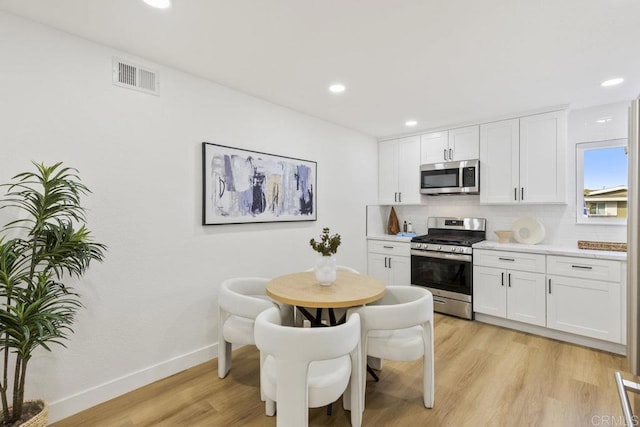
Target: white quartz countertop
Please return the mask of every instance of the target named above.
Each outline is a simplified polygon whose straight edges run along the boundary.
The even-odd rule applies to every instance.
[[[379,235],[369,235],[367,236],[367,240],[380,240],[398,242],[404,242],[408,243],[410,242],[412,237],[402,237],[394,235],[381,234]]]
[[[486,240],[473,245],[473,249],[485,249],[544,254],[549,255],[572,256],[577,257],[601,259],[609,260],[626,261],[628,253],[624,252],[593,250],[579,249],[576,247],[570,247],[551,245],[531,245],[516,243],[501,243],[494,241]]]

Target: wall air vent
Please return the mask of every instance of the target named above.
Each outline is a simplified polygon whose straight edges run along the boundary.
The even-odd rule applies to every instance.
[[[113,84],[119,86],[128,88],[155,95],[159,95],[158,76],[156,72],[139,66],[130,62],[114,57],[113,60]]]

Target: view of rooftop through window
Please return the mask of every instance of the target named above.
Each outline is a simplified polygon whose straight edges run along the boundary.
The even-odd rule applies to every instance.
[[[627,217],[627,162],[626,147],[622,146],[591,148],[584,150],[583,165],[583,217],[599,217],[623,219]]]

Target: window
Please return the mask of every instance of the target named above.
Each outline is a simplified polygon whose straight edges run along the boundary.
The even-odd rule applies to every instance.
[[[600,141],[581,143],[576,146],[577,157],[576,161],[577,179],[577,223],[621,225],[626,224],[627,210],[627,139],[616,139],[614,140]]]

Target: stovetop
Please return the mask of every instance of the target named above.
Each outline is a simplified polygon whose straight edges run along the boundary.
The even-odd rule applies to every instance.
[[[469,255],[473,253],[471,246],[475,243],[485,240],[486,236],[486,220],[474,218],[444,218],[436,217],[428,219],[428,234],[417,236],[411,239],[411,249],[426,251],[443,252],[465,254]]]
[[[471,246],[475,243],[485,240],[485,236],[469,235],[454,235],[450,234],[446,235],[430,234],[425,235],[417,236],[411,239],[411,242],[450,245],[467,246]]]

